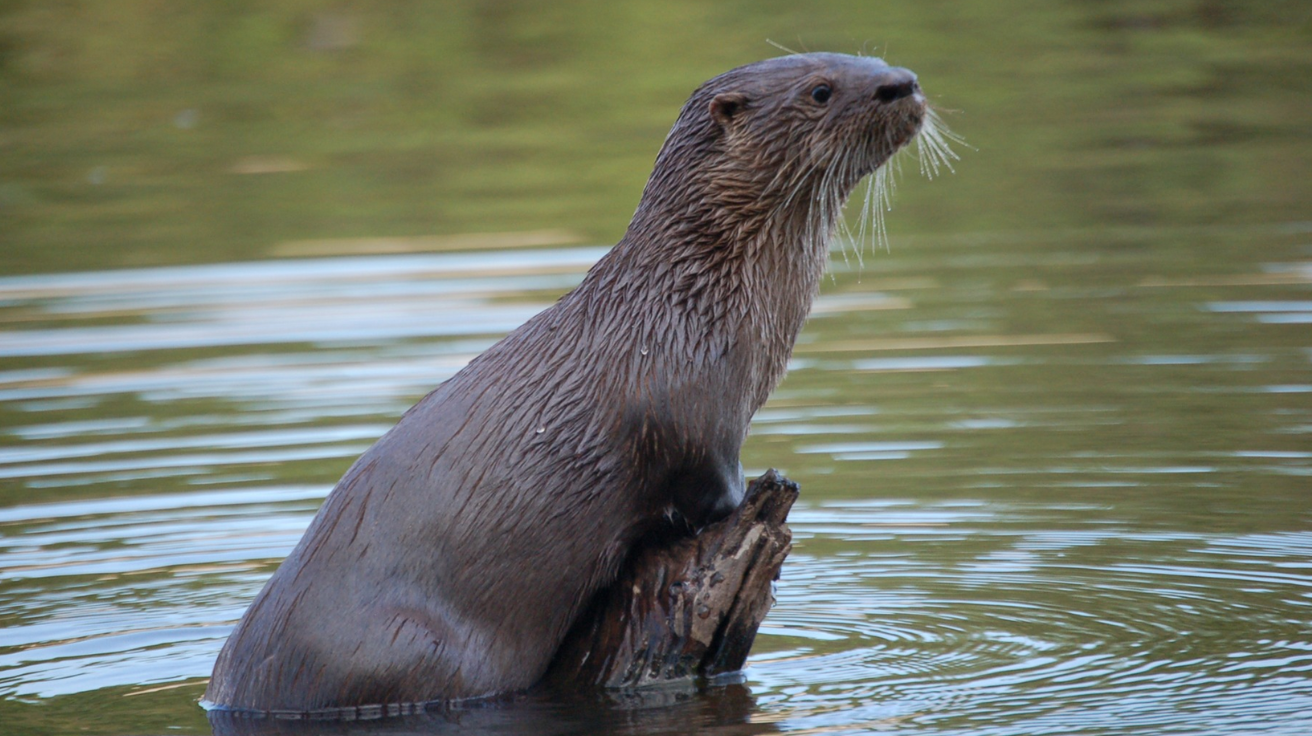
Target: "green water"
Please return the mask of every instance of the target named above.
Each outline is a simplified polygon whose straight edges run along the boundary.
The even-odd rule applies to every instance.
[[[344,468],[415,399],[571,286],[626,226],[660,142],[689,91],[719,71],[791,48],[872,53],[913,69],[951,127],[967,139],[954,173],[927,181],[907,165],[889,219],[890,250],[837,252],[787,379],[756,419],[743,460],[750,473],[778,466],[803,485],[791,522],[797,541],[741,687],[602,708],[541,702],[503,710],[371,724],[376,730],[499,733],[863,733],[879,730],[948,734],[1305,733],[1312,728],[1312,157],[1312,7],[1305,2],[535,3],[55,3],[0,3],[0,733],[207,733],[197,701],[221,641]]]

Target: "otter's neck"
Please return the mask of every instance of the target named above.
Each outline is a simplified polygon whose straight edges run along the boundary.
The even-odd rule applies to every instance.
[[[828,258],[828,239],[839,207],[812,207],[813,196],[805,192],[784,205],[776,198],[704,190],[695,179],[688,190],[678,191],[650,184],[625,236],[608,257],[628,275],[641,274],[645,287],[625,294],[637,302],[625,305],[635,319],[658,335],[664,329],[688,343],[674,346],[670,356],[691,355],[723,359],[745,373],[750,411],[757,409],[782,377],[795,342],[809,312]]]

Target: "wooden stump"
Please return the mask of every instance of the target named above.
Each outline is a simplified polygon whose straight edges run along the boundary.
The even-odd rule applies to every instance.
[[[545,681],[549,687],[576,689],[583,687],[631,688],[689,678],[706,678],[742,669],[759,626],[774,601],[773,584],[791,547],[791,534],[784,521],[799,492],[798,486],[771,469],[750,484],[743,502],[731,516],[701,530],[695,537],[683,538],[639,550],[613,585],[601,592],[574,627],[556,655]]]

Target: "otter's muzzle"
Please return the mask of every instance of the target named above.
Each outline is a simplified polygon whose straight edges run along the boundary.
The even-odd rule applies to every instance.
[[[920,92],[920,88],[915,74],[909,70],[902,68],[891,68],[882,75],[875,92],[874,98],[881,103],[887,104],[903,98],[911,96]]]

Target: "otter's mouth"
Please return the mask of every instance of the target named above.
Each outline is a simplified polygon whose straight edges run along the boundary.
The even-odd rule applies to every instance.
[[[899,88],[912,88],[904,95],[896,99],[896,106],[887,110],[884,118],[876,123],[875,128],[883,128],[888,131],[888,139],[892,146],[887,155],[891,155],[911,142],[920,131],[927,115],[927,103],[915,81],[900,85],[895,85]],[[881,92],[892,85],[880,88]]]

